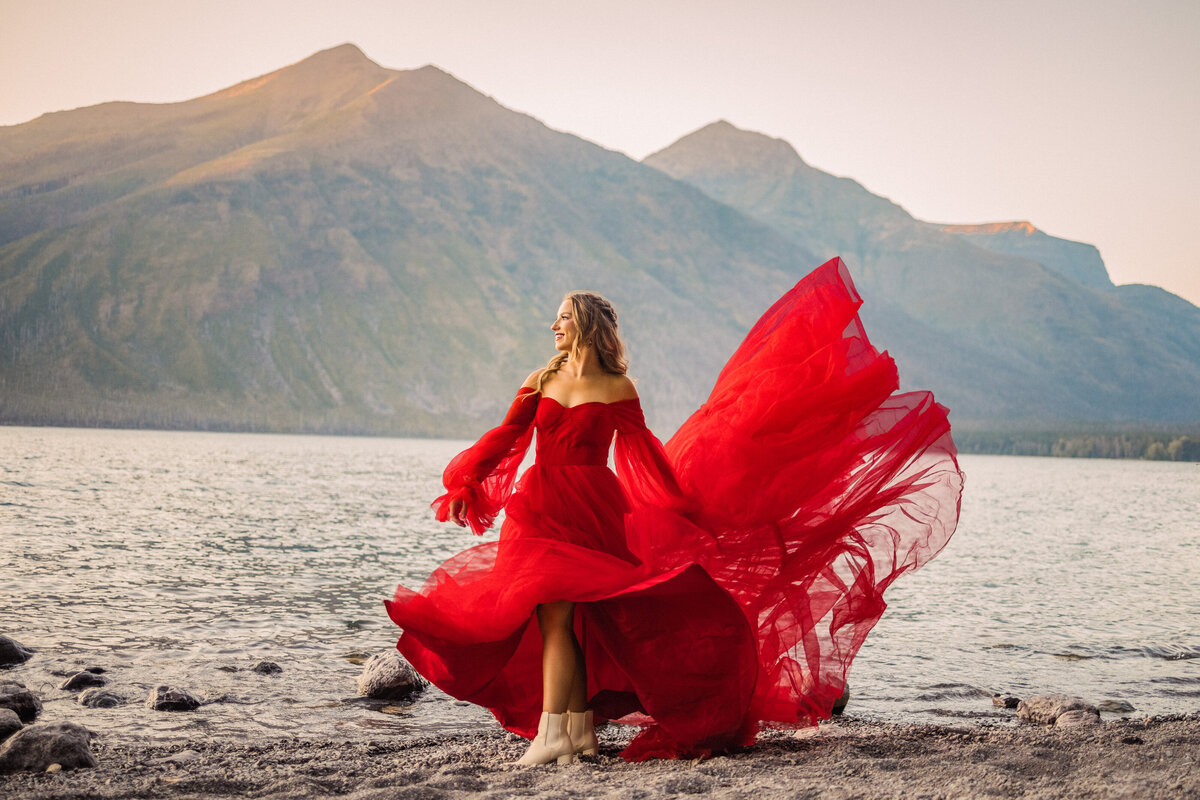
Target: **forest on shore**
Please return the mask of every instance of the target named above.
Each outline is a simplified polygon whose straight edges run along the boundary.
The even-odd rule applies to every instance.
[[[1200,433],[1156,432],[1114,433],[1009,432],[955,431],[954,440],[961,453],[1003,455],[1044,456],[1078,458],[1110,458],[1164,461],[1200,462]]]

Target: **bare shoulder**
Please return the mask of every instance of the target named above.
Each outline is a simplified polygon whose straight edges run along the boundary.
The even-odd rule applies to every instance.
[[[615,374],[611,376],[610,391],[610,402],[616,402],[635,399],[639,397],[636,389],[634,381],[627,375],[623,374]]]
[[[537,389],[539,381],[546,368],[539,368],[531,373],[525,380],[521,388]]]

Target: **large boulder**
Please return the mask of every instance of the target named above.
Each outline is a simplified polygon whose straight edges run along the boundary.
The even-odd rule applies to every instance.
[[[21,720],[13,710],[6,708],[0,708],[0,741],[3,741],[23,727]]]
[[[30,725],[17,732],[0,746],[0,773],[20,771],[31,771],[44,772],[51,764],[59,764],[64,769],[95,767],[97,762],[89,747],[92,732],[82,726],[72,723]]]
[[[357,680],[357,690],[360,695],[373,698],[396,700],[405,699],[425,689],[428,684],[400,654],[393,649],[374,655],[365,662],[363,671]]]
[[[64,681],[59,687],[62,690],[74,691],[85,688],[103,686],[108,683],[107,678],[88,670],[84,670],[76,673]]]
[[[151,690],[147,699],[146,704],[150,709],[166,711],[188,711],[193,710],[201,705],[201,700],[185,690],[175,688],[164,685],[160,685]]]
[[[32,657],[33,652],[8,636],[0,635],[0,667],[5,667],[23,663]]]
[[[7,708],[13,710],[23,723],[32,722],[42,710],[42,705],[39,699],[20,683],[15,681],[1,681],[0,686],[0,708]]]
[[[1081,698],[1062,694],[1049,694],[1047,695],[1037,695],[1021,700],[1017,707],[1017,714],[1020,719],[1043,724],[1054,724],[1060,716],[1070,711],[1080,710],[1094,715],[1099,720],[1099,713],[1098,709]]]

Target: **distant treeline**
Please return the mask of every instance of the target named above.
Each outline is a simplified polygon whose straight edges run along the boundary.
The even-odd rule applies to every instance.
[[[1167,461],[1200,462],[1200,434],[1158,433],[1153,432],[1133,433],[1075,433],[1045,432],[1033,433],[954,431],[954,440],[961,453],[1044,456],[1082,458],[1113,458]]]

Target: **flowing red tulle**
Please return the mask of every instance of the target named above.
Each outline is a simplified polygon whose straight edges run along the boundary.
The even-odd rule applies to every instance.
[[[466,550],[443,564],[417,593],[400,586],[386,610],[403,631],[397,648],[420,672],[450,695],[488,707],[507,730],[532,738],[541,709],[541,640],[533,615],[539,602],[576,601],[576,631],[587,661],[589,698],[597,720],[633,721],[643,727],[622,754],[627,759],[704,756],[751,743],[760,727],[809,725],[829,716],[855,654],[885,608],[883,592],[899,575],[923,565],[946,544],[957,522],[962,482],[945,410],[926,392],[899,393],[894,362],[870,346],[857,315],[860,302],[841,259],[833,259],[806,277],[764,314],[723,370],[708,400],[665,446],[646,429],[638,400],[565,407],[528,389],[519,393],[503,423],[450,462],[443,477],[448,492],[435,502],[438,518],[446,521],[452,499],[465,499],[471,529],[481,533],[506,509],[499,540]],[[513,490],[517,470],[536,429],[536,461]],[[616,475],[606,466],[613,435]]]

